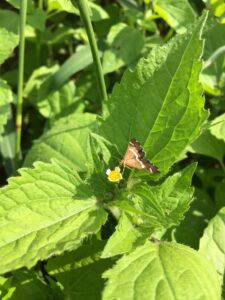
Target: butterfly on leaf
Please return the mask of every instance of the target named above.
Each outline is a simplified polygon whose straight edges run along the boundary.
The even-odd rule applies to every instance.
[[[152,164],[149,160],[145,159],[145,153],[142,146],[141,145],[134,137],[129,143],[125,154],[123,158],[119,163],[125,167],[128,167],[142,170],[146,170],[152,173],[159,173],[159,171],[157,167]]]

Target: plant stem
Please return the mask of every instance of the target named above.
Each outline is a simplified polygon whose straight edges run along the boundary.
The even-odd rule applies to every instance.
[[[18,80],[18,93],[17,97],[16,114],[16,139],[15,160],[15,166],[16,170],[19,167],[21,151],[21,142],[22,120],[22,115],[23,95],[23,91],[24,69],[24,62],[25,40],[25,26],[26,22],[27,6],[27,0],[20,0],[20,26],[19,30],[20,30],[19,34],[20,34],[19,55],[19,59]]]
[[[87,4],[87,0],[73,0],[73,2],[76,2],[78,6],[80,13],[81,17],[83,21],[88,38],[92,53],[94,63],[96,71],[97,81],[98,79],[99,88],[101,95],[101,97],[103,101],[107,101],[108,98],[105,83],[104,77],[100,60],[96,41],[94,33],[89,14],[89,12]]]

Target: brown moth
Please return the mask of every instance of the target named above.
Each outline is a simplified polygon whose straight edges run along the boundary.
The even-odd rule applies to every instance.
[[[120,162],[121,165],[126,166],[132,168],[143,170],[146,170],[152,173],[159,173],[159,172],[158,168],[153,165],[149,160],[145,159],[145,153],[142,146],[141,145],[134,137],[129,143],[125,154],[123,159]]]

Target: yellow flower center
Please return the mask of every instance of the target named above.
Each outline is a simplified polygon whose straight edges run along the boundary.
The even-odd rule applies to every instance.
[[[108,180],[112,182],[118,182],[122,179],[122,175],[119,170],[115,170],[111,171],[108,175]]]

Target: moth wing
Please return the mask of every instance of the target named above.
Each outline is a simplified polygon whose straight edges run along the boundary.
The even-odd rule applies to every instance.
[[[147,170],[152,173],[159,173],[159,169],[150,162],[149,160],[143,159],[142,162],[144,166],[144,169]]]
[[[126,166],[132,168],[139,169],[143,169],[143,166],[140,161],[136,159],[136,157],[126,160],[124,160],[125,167]]]

